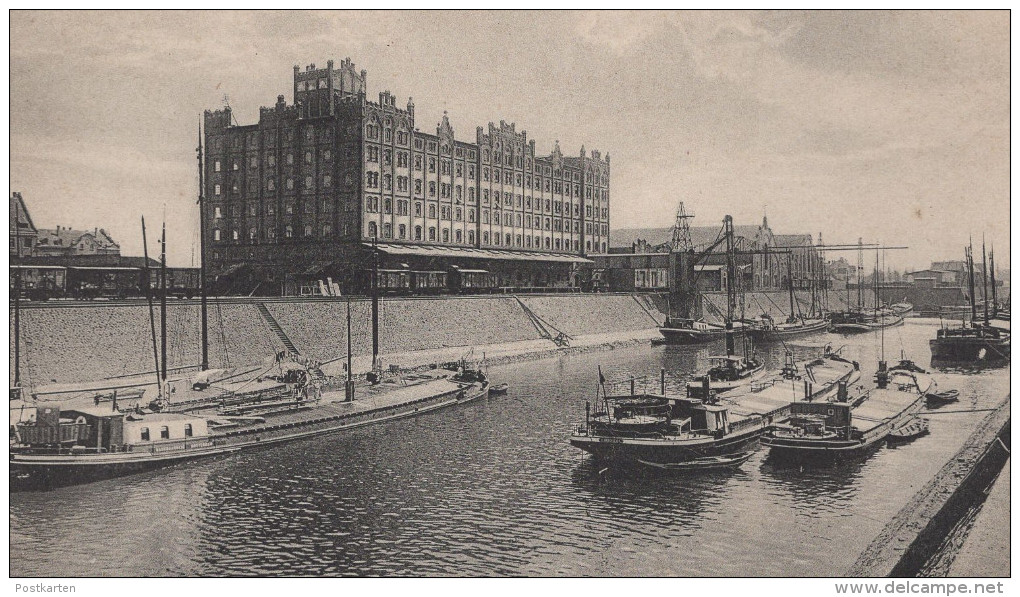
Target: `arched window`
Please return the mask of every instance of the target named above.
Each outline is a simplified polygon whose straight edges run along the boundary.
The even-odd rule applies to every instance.
[[[214,241],[220,241],[221,239],[221,232],[218,228],[213,230],[213,237]]]
[[[389,223],[384,223],[383,226],[383,237],[386,238],[391,238],[392,236],[392,225]]]
[[[170,435],[169,434],[169,430],[168,426],[161,426],[160,433],[160,438],[163,439],[169,439]]]
[[[287,225],[285,228],[285,237],[288,238],[292,238],[293,236],[293,229],[291,225]]]
[[[307,237],[311,237],[313,234],[313,229],[311,225],[306,225],[304,228],[304,236]]]
[[[455,242],[458,243],[462,243],[463,241],[462,231],[458,229],[458,230],[455,231]]]
[[[420,226],[416,226],[415,229],[415,240],[422,240],[422,227]]]
[[[445,228],[442,231],[442,242],[447,243],[449,242],[450,238],[450,233],[449,229]]]
[[[374,222],[369,222],[368,229],[368,238],[372,238],[377,236],[377,224]]]
[[[331,235],[332,230],[331,229],[331,225],[327,224],[325,224],[322,228],[322,235],[323,237],[327,237]]]
[[[507,233],[505,236],[505,245],[510,247],[512,243],[512,239],[511,234]]]
[[[429,227],[429,241],[435,241],[436,239],[436,228],[434,227]]]

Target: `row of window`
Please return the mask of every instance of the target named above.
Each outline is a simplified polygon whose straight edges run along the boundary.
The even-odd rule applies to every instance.
[[[140,437],[141,441],[151,441],[150,436],[150,431],[148,427],[140,427]],[[161,426],[160,431],[160,439],[170,439],[170,432],[168,426]],[[184,436],[185,438],[193,436],[193,429],[191,424],[184,424]]]

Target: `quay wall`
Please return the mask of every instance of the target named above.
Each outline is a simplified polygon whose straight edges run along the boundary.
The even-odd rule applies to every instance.
[[[665,317],[667,306],[664,295],[636,294],[576,294],[568,295],[505,295],[421,297],[386,297],[380,301],[380,354],[401,356],[383,361],[404,365],[420,360],[463,356],[475,348],[475,358],[482,352],[522,358],[525,353],[546,354],[559,348],[551,339],[563,331],[575,347],[647,340],[658,335],[655,329]],[[22,311],[22,379],[28,387],[53,383],[73,383],[153,371],[153,352],[148,309],[144,301],[92,302],[51,301],[27,304]],[[286,349],[286,345],[259,308],[264,308],[301,355],[325,362],[346,357],[346,299],[325,297],[276,299],[230,297],[210,299],[208,313],[210,367],[215,368],[259,364],[268,356]],[[200,360],[200,314],[198,301],[173,301],[168,308],[168,368],[196,367]],[[360,358],[371,353],[370,300],[359,298],[351,301],[353,355]],[[787,293],[778,292],[756,297],[759,303],[782,305]],[[725,310],[725,294],[706,294],[706,298]],[[13,372],[14,339],[12,322],[9,353]],[[799,292],[797,301],[809,305],[809,293]],[[837,305],[830,292],[830,305]]]
[[[1002,469],[1010,455],[1010,399],[1008,395],[1003,402],[983,420],[957,453],[897,514],[862,553],[845,575],[851,577],[912,577],[924,572],[926,564],[937,556],[947,535],[969,510],[978,506],[984,501],[987,489]]]

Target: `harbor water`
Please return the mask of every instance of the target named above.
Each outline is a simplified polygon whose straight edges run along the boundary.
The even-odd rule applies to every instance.
[[[272,575],[305,576],[475,576],[498,575],[558,576],[649,575],[706,576],[829,576],[842,574],[887,522],[952,457],[986,413],[977,411],[997,406],[1009,392],[1008,368],[976,372],[934,371],[941,389],[959,388],[961,401],[930,414],[931,434],[898,447],[884,446],[865,460],[820,468],[784,466],[771,461],[763,448],[736,470],[687,475],[602,470],[567,441],[573,425],[584,419],[585,400],[594,398],[599,365],[612,383],[637,375],[636,390],[658,391],[660,367],[666,368],[672,389],[724,348],[721,343],[697,347],[634,346],[488,368],[493,383],[509,382],[509,394],[414,417],[103,482],[10,496],[10,576],[219,576]],[[857,336],[819,335],[790,343],[797,356],[807,357],[828,343],[862,364],[863,379],[871,379],[881,350],[879,332]],[[902,353],[927,368],[935,323],[908,320],[907,324],[885,331],[885,354],[892,365]],[[773,365],[782,362],[782,346],[759,349]]]

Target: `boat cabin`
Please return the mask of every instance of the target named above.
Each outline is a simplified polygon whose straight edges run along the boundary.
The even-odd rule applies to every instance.
[[[37,407],[36,420],[17,424],[18,444],[32,448],[69,449],[73,452],[114,452],[126,450],[128,446],[163,440],[185,440],[189,438],[204,438],[208,436],[208,427],[206,419],[177,413],[143,413],[125,412],[105,407],[80,407],[61,409],[59,405]]]
[[[726,435],[730,430],[730,426],[728,410],[725,406],[706,404],[694,405],[690,410],[690,427],[692,431],[700,431],[715,435]]]
[[[836,432],[843,431],[845,437],[849,437],[851,421],[851,405],[846,403],[830,402],[804,402],[798,401],[790,404],[790,415],[787,424],[793,427],[803,430],[806,435],[821,435],[827,430]]]

